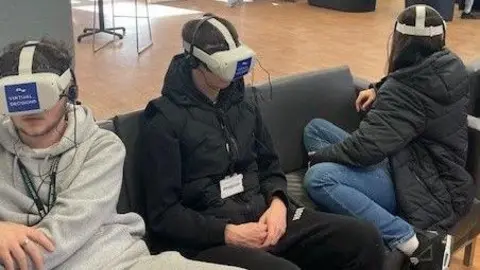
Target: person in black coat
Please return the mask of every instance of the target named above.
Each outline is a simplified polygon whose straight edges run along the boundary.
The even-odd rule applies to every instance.
[[[256,106],[244,100],[245,85],[242,77],[252,69],[255,59],[254,52],[238,41],[238,35],[232,24],[224,19],[208,14],[201,18],[185,23],[182,34],[185,53],[174,56],[166,75],[161,97],[151,101],[145,109],[141,143],[141,164],[142,178],[146,199],[146,220],[150,238],[154,243],[152,248],[154,252],[171,249],[179,251],[186,256],[198,260],[242,267],[248,269],[370,269],[381,269],[384,252],[382,241],[377,229],[369,223],[348,217],[317,212],[297,207],[288,199],[286,179],[282,171],[268,131]]]
[[[310,154],[312,166],[306,174],[305,183],[309,195],[317,204],[331,212],[353,216],[373,222],[383,234],[383,239],[392,250],[401,250],[418,269],[443,269],[448,263],[451,237],[445,234],[469,209],[473,200],[474,188],[472,178],[465,169],[467,153],[467,105],[469,92],[467,71],[459,57],[445,48],[445,28],[443,19],[433,8],[423,5],[415,5],[404,10],[397,19],[390,55],[388,75],[372,89],[360,92],[357,101],[357,110],[366,110],[375,101],[356,131],[349,134],[325,120],[315,119],[305,127],[304,142]],[[425,258],[433,252],[433,258]]]

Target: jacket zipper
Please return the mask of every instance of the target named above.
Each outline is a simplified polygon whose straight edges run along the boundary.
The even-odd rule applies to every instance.
[[[234,168],[236,160],[237,158],[238,160],[239,152],[238,143],[237,143],[235,138],[227,127],[224,121],[224,114],[222,110],[219,110],[220,115],[219,119],[221,127],[224,132],[224,136],[226,137],[226,149],[228,154],[232,156],[231,161],[232,164],[230,166]],[[233,196],[232,199],[237,202],[244,203],[245,205],[246,211],[245,215],[247,219],[253,219],[254,213],[252,213],[252,207],[249,202],[244,201],[240,196]],[[231,172],[229,173],[235,173],[235,171]],[[244,192],[246,191],[245,189]]]
[[[226,132],[227,142],[228,143],[229,141],[232,145],[232,147],[229,147],[233,154],[234,159],[231,161],[235,162],[239,155],[239,150],[238,145],[235,138],[234,137],[226,126],[224,124],[224,128]]]
[[[239,153],[239,149],[236,140],[227,127],[224,121],[224,114],[223,110],[219,110],[218,113],[220,115],[219,119],[221,127],[223,131],[226,141],[226,150],[229,155],[230,155],[231,161],[229,172],[231,174],[235,173],[235,172],[231,170],[234,168],[236,160],[238,159]]]
[[[225,144],[227,152],[230,155],[229,174],[231,174],[235,173],[234,168],[234,164],[235,162],[233,157],[235,154],[235,149],[230,148],[230,144],[234,145],[233,144],[231,141],[230,134],[224,123],[223,118],[221,118],[221,127],[224,132],[224,135],[226,140],[226,144]],[[232,197],[233,200],[237,202],[242,202],[241,198],[239,198],[236,195]],[[234,148],[236,147],[234,146],[232,147]]]

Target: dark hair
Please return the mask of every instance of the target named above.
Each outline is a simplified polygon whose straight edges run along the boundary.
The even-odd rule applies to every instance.
[[[224,51],[229,49],[228,45],[225,39],[220,31],[214,26],[207,21],[198,28],[195,39],[195,46],[209,54],[212,54],[219,51]],[[182,36],[183,40],[191,44],[195,30],[198,24],[202,19],[195,19],[191,20],[184,24],[182,31]],[[231,34],[237,46],[239,45],[238,34],[233,24],[226,19],[214,16],[213,14],[208,13],[203,16],[212,16],[225,26]]]
[[[394,30],[388,62],[388,74],[402,68],[408,67],[417,64],[434,53],[442,50],[445,46],[444,35],[440,35],[431,37],[424,37],[405,35]],[[397,22],[413,26],[415,25],[416,13],[415,5],[407,8],[399,15]],[[425,26],[438,26],[443,24],[443,18],[432,8],[427,6],[426,11]]]
[[[36,47],[33,59],[32,68],[32,73],[37,73],[48,72],[60,75],[72,66],[73,58],[67,46],[63,43],[46,39],[42,39]],[[26,41],[12,43],[6,46],[0,56],[0,77],[18,75],[18,69],[20,53],[26,42]]]

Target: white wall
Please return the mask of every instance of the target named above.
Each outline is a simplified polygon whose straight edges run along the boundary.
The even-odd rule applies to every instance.
[[[35,40],[44,37],[64,41],[73,51],[73,43],[72,20],[70,0],[0,0],[0,49],[12,42],[24,40]]]

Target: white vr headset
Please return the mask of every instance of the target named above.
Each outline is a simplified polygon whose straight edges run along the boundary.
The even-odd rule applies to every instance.
[[[444,31],[446,30],[446,24],[443,19],[443,25],[433,26],[425,26],[426,12],[427,5],[415,5],[416,16],[415,19],[415,25],[413,26],[408,25],[397,22],[395,30],[406,35],[427,37],[431,37],[440,35],[444,35]],[[441,16],[435,9],[431,8],[433,10],[437,13],[440,18]]]
[[[229,50],[216,52],[211,55],[200,49],[193,44],[190,44],[184,40],[183,45],[184,49],[206,65],[210,71],[226,81],[232,81],[242,77],[247,74],[253,69],[255,62],[255,52],[247,46],[242,44],[237,47],[233,38],[229,30],[219,21],[213,16],[207,16],[199,24],[207,22],[214,26],[223,36],[228,44]],[[196,33],[193,33],[192,43],[195,43],[195,37]]]
[[[72,80],[72,74],[69,68],[60,76],[53,73],[32,73],[32,66],[34,54],[38,42],[34,41],[30,41],[25,44],[20,54],[18,69],[18,75],[4,77],[0,79],[0,114],[10,115],[20,115],[40,113],[53,107],[68,88]]]

